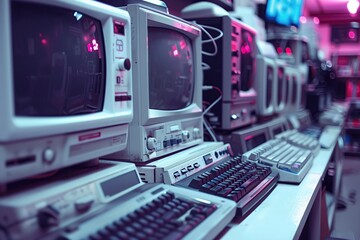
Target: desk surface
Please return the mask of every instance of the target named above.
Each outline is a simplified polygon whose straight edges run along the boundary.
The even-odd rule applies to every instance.
[[[286,239],[286,240],[299,238],[315,199],[321,185],[321,180],[324,174],[335,146],[328,149],[321,149],[313,161],[313,165],[301,183],[298,185],[279,183],[266,199],[246,218],[239,224],[234,224],[224,235],[221,239],[272,239],[277,240]]]

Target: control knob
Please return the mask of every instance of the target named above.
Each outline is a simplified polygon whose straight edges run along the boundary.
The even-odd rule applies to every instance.
[[[49,205],[45,207],[41,209],[40,209],[37,215],[37,219],[40,226],[40,227],[44,229],[55,226],[58,226],[60,222],[60,213],[56,208],[51,205]]]
[[[200,135],[200,129],[198,128],[194,128],[193,131],[193,135],[195,139],[198,138],[202,137]]]
[[[119,69],[120,71],[129,70],[131,69],[131,63],[130,59],[126,58],[124,59],[120,59],[119,65]]]
[[[155,150],[156,148],[157,143],[157,139],[153,137],[148,137],[147,142],[147,146],[148,150]]]
[[[55,157],[55,155],[56,155],[54,150],[50,148],[46,148],[43,152],[42,154],[42,158],[44,163],[50,164],[54,161]]]
[[[182,137],[183,141],[186,141],[190,139],[190,134],[188,130],[184,130],[183,132],[182,130]]]
[[[95,202],[95,197],[92,195],[88,195],[83,197],[82,197],[76,200],[74,204],[75,204],[75,209],[79,212],[84,212],[89,210],[94,202]]]

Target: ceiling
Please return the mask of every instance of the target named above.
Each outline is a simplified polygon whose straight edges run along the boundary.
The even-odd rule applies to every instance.
[[[355,21],[360,22],[360,7],[358,11],[358,14],[354,15],[350,15],[347,9],[347,4],[348,0],[305,0],[304,6],[309,16],[318,17],[321,23],[336,24],[343,24]]]

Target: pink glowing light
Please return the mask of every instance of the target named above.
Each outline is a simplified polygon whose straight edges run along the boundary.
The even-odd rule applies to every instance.
[[[348,37],[351,39],[355,39],[355,35],[356,36],[354,31],[350,30],[348,33]]]
[[[359,6],[360,5],[358,0],[349,0],[349,2],[347,4],[347,8],[350,14],[356,14]]]

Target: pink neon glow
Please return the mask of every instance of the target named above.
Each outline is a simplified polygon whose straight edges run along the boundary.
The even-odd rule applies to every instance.
[[[247,44],[246,44],[242,46],[241,49],[241,53],[243,54],[247,54],[251,52],[250,46]]]
[[[354,39],[355,37],[355,32],[351,30],[348,32],[348,36],[350,39]]]
[[[97,44],[96,39],[93,39],[92,42],[94,52],[95,50],[96,52],[99,48],[98,47],[98,42]]]
[[[43,38],[42,40],[41,38],[41,42],[43,45],[47,45],[48,41],[47,40]]]
[[[99,47],[97,42],[96,39],[94,39],[91,41],[92,42],[87,44],[87,48],[88,52],[91,52],[99,50]]]
[[[353,89],[354,87],[352,82],[347,82],[346,91],[346,96],[348,97],[352,97],[353,91]]]
[[[175,57],[179,55],[179,53],[177,49],[173,51],[173,54]]]
[[[247,41],[251,43],[253,39],[252,40],[252,36],[248,35],[247,39],[249,40]]]
[[[292,55],[292,51],[291,48],[287,47],[285,50],[286,54],[288,55]]]
[[[347,4],[347,8],[350,14],[356,14],[359,6],[360,5],[358,0],[349,0],[349,2]]]
[[[185,49],[186,47],[186,42],[182,40],[181,42],[180,40],[180,47],[181,49]]]
[[[319,23],[320,25],[320,21],[318,17],[314,17],[313,20],[314,24],[318,25]]]
[[[237,50],[237,45],[234,43],[232,43],[231,46],[232,52],[236,52]]]
[[[308,21],[307,20],[305,16],[300,16],[300,18],[299,19],[302,24],[304,24]]]
[[[282,54],[283,51],[281,47],[278,47],[277,50],[278,54]]]
[[[88,52],[93,52],[93,48],[91,43],[89,43],[88,42],[87,47]]]
[[[172,48],[172,55],[175,57],[179,55],[179,52],[176,45],[173,45]]]

